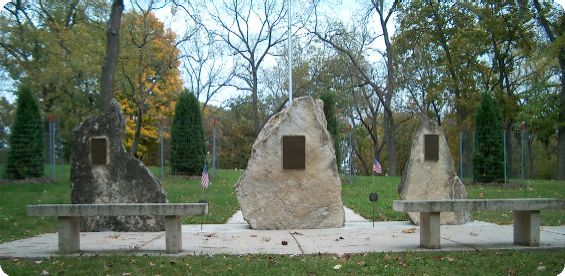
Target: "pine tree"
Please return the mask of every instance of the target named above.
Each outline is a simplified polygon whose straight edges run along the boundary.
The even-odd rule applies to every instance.
[[[186,90],[180,96],[176,106],[171,132],[171,144],[170,153],[171,173],[178,175],[198,175],[202,170],[206,156],[206,149],[199,102],[193,94]]]
[[[43,156],[44,152],[43,133],[43,126],[38,102],[35,98],[30,88],[26,86],[22,86],[19,90],[15,118],[9,139],[9,149],[7,162],[4,174],[4,177],[8,179],[22,179],[30,177],[39,177],[43,176],[44,170],[44,161]]]
[[[338,123],[336,115],[335,106],[336,106],[335,99],[334,95],[329,92],[325,92],[320,95],[320,99],[324,102],[324,113],[326,118],[327,124],[327,128],[333,138],[336,157],[336,162],[339,170],[341,159],[340,153],[339,134]]]
[[[475,144],[473,162],[474,178],[475,182],[501,182],[504,178],[504,164],[503,124],[502,113],[495,99],[489,93],[483,93],[479,109],[476,118]]]

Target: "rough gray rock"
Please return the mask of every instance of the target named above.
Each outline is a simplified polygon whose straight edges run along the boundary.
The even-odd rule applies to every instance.
[[[73,204],[114,203],[162,203],[167,202],[167,196],[159,181],[139,160],[132,157],[126,152],[123,143],[125,124],[123,116],[117,102],[112,101],[111,108],[101,116],[86,120],[73,131],[73,138],[71,158],[71,183],[72,189],[71,196]],[[81,231],[162,231],[164,226],[163,218],[150,216],[122,216],[118,217],[93,217],[81,218]],[[91,159],[91,138],[107,137],[107,165],[93,165]]]
[[[343,226],[345,217],[341,197],[341,185],[336,163],[334,145],[331,137],[326,128],[326,122],[323,110],[323,102],[309,97],[296,98],[291,107],[285,109],[271,118],[264,127],[258,136],[254,144],[247,168],[236,184],[236,193],[244,218],[253,229],[298,229],[321,228],[335,228]],[[291,135],[305,136],[305,169],[283,169],[282,136]]]
[[[467,194],[464,185],[458,177],[455,170],[454,165],[445,136],[444,132],[435,121],[422,117],[420,126],[413,140],[410,157],[406,165],[402,176],[401,183],[398,189],[401,199],[410,200],[430,200],[453,199],[463,199],[467,198]],[[434,161],[424,160],[424,134],[438,135],[439,155],[438,161]],[[442,212],[440,218],[441,224],[463,224],[472,220],[471,216],[469,212]],[[410,218],[415,224],[419,224],[419,213],[408,213]]]

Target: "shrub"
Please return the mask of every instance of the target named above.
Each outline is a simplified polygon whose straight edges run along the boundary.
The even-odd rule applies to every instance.
[[[14,122],[9,139],[9,148],[7,162],[4,174],[4,177],[8,179],[22,179],[30,177],[39,177],[43,176],[44,170],[44,161],[43,156],[44,152],[43,133],[43,126],[38,102],[35,98],[30,88],[26,86],[21,86],[18,94],[17,107]]]
[[[324,103],[324,113],[326,118],[327,124],[327,128],[329,132],[333,139],[336,157],[336,161],[338,169],[340,168],[341,157],[340,154],[340,148],[339,131],[335,108],[336,104],[334,95],[330,92],[326,92],[321,94],[320,98]]]
[[[473,160],[473,164],[474,178],[475,182],[502,182],[504,179],[504,161],[503,122],[501,110],[493,97],[487,93],[483,93],[476,118],[475,144]]]
[[[175,113],[172,125],[171,134],[170,162],[171,166],[171,173],[178,175],[198,175],[202,170],[206,156],[206,148],[203,131],[200,107],[199,102],[193,94],[185,90],[180,96],[175,109]]]

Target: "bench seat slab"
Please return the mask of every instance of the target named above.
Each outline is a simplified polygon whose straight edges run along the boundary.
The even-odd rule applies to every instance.
[[[513,211],[514,235],[514,243],[517,244],[531,246],[539,246],[540,238],[540,210],[533,210],[531,211]]]
[[[58,217],[58,242],[59,252],[62,254],[69,254],[76,253],[80,251],[80,217],[62,217]]]
[[[440,248],[440,212],[420,212],[420,243],[421,247],[428,249],[436,249]]]

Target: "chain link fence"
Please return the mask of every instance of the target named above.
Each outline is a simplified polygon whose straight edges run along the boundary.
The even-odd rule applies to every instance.
[[[42,123],[43,131],[43,152],[35,153],[41,155],[44,165],[44,176],[54,180],[69,175],[60,167],[69,163],[65,155],[65,147],[66,141],[61,137],[60,133],[61,125],[59,120],[52,116]],[[3,177],[8,158],[9,151],[13,151],[15,154],[27,152],[29,149],[24,145],[14,149],[8,142],[9,138],[8,137],[0,142],[0,178]],[[38,126],[30,126],[24,127],[24,131],[32,132]]]
[[[552,179],[556,171],[557,162],[555,154],[551,154],[551,148],[555,147],[551,141],[545,144],[538,140],[535,135],[529,132],[527,126],[523,123],[518,123],[508,130],[503,130],[503,137],[502,137],[504,153],[501,160],[502,170],[504,174],[502,181],[504,186],[525,186],[528,179]],[[475,133],[471,131],[470,132],[460,131],[456,149],[452,149],[452,153],[457,171],[459,176],[465,184],[476,183],[475,171],[476,173],[473,157],[475,153],[477,143]]]

